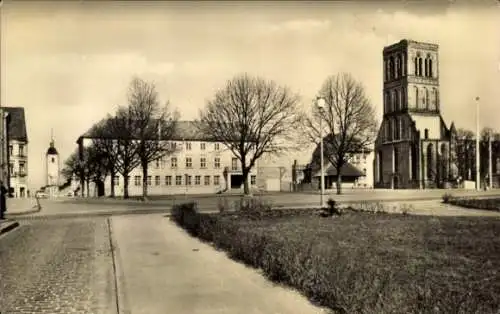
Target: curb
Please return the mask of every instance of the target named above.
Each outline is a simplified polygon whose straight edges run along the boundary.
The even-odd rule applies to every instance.
[[[0,235],[7,233],[7,232],[11,231],[16,228],[19,227],[19,223],[16,221],[12,221],[8,222],[3,222],[1,227],[0,228]]]
[[[26,210],[28,211],[10,213],[8,211],[5,213],[5,217],[15,217],[32,214],[40,212],[42,208],[41,206],[36,206],[36,205],[32,208],[34,209]]]

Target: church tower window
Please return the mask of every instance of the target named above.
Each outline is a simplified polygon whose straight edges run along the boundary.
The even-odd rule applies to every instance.
[[[418,76],[422,76],[423,71],[422,66],[423,66],[422,62],[422,58],[420,56],[418,59]]]

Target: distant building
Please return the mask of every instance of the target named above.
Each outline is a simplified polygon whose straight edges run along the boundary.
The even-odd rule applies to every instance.
[[[455,145],[453,140],[454,126],[448,128],[441,115],[440,109],[438,45],[408,40],[402,40],[383,49],[384,73],[383,101],[384,105],[383,120],[379,130],[375,145],[375,165],[374,169],[375,187],[380,188],[430,188],[439,187],[456,175],[456,170],[453,163]]]
[[[46,183],[45,192],[48,193],[49,197],[53,197],[57,196],[59,188],[60,166],[59,155],[57,150],[55,147],[54,139],[52,138],[48,149],[46,153]]]
[[[372,150],[368,148],[364,149],[355,149],[346,154],[347,162],[340,170],[342,185],[342,187],[353,188],[373,188],[373,165],[374,155]],[[307,166],[303,167],[304,174],[303,181],[307,183],[312,183],[314,187],[320,188],[321,171],[320,166],[320,148],[318,144],[312,156],[311,161]],[[336,188],[338,176],[337,170],[335,168],[329,161],[325,155],[324,162],[325,189],[332,189]],[[299,174],[295,174],[296,178],[299,178]]]
[[[197,131],[193,121],[178,121],[176,136],[169,141],[171,145],[175,145],[177,152],[172,155],[151,162],[148,169],[148,195],[185,194],[206,194],[230,191],[243,191],[243,186],[241,165],[238,158],[220,142],[213,142]],[[143,186],[142,170],[140,165],[129,174],[129,196],[135,196],[142,195]],[[99,192],[96,184],[90,183],[90,195],[95,196],[101,194],[110,195],[110,177],[107,176],[104,183],[104,191]],[[122,196],[124,192],[123,188],[124,178],[118,174],[115,178],[115,196]],[[92,144],[90,131],[80,137],[77,141],[80,149]],[[257,189],[257,171],[253,170],[247,178],[249,186],[253,190]],[[254,169],[258,168],[257,164]]]
[[[7,132],[6,137],[8,140],[8,148],[7,152],[8,162],[9,189],[12,197],[28,197],[28,140],[26,127],[25,112],[23,107],[1,107],[2,111],[7,115]]]

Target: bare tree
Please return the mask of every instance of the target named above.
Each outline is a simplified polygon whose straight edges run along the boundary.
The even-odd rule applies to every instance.
[[[122,175],[124,179],[124,198],[129,198],[128,188],[129,186],[129,175],[140,163],[137,153],[138,148],[137,141],[134,136],[134,123],[128,107],[119,107],[114,117],[107,119],[105,136],[113,139],[112,151],[115,157],[114,161],[115,161],[114,167],[118,173]]]
[[[293,133],[299,122],[298,97],[290,92],[288,88],[280,86],[274,82],[243,74],[235,77],[226,84],[225,88],[219,90],[200,113],[200,117],[196,124],[199,131],[213,141],[223,143],[240,161],[245,194],[250,194],[250,189],[248,183],[248,175],[258,159],[265,154],[279,154],[292,147]]]
[[[337,194],[341,194],[342,174],[342,167],[347,164],[351,152],[367,149],[373,142],[377,129],[374,107],[366,95],[363,85],[346,72],[327,78],[318,94],[325,100],[325,107],[321,110],[314,109],[313,115],[303,117],[303,126],[304,134],[309,141],[317,145],[321,142],[321,134],[323,134],[324,157],[337,171]]]
[[[90,131],[90,136],[92,139],[92,144],[98,151],[102,158],[102,162],[106,167],[107,172],[110,176],[110,196],[115,198],[115,177],[118,172],[117,166],[119,155],[117,144],[117,138],[121,134],[113,134],[113,117],[109,115],[108,117],[95,124]]]
[[[138,78],[134,78],[130,85],[128,97],[129,105],[129,111],[133,125],[134,137],[137,141],[137,154],[143,173],[143,198],[146,199],[148,194],[148,169],[149,163],[170,154],[174,152],[174,147],[168,144],[175,134],[178,117],[178,113],[170,111],[168,102],[163,106],[160,105],[154,82],[148,82]]]
[[[470,180],[473,178],[475,171],[475,157],[476,153],[475,142],[475,135],[472,131],[464,129],[457,129],[456,161],[455,161],[460,175],[463,179]]]

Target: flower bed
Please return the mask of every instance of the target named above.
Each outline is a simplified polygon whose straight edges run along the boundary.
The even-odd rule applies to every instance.
[[[334,217],[322,218],[312,210],[285,210],[236,212],[216,214],[197,214],[195,204],[177,206],[171,210],[173,219],[191,233],[225,251],[233,258],[260,269],[272,280],[294,287],[316,302],[342,313],[497,313],[500,307],[500,220],[491,218],[443,217],[400,215],[377,215],[349,212]]]
[[[443,202],[453,205],[460,206],[466,208],[485,210],[496,211],[500,211],[500,198],[483,198],[461,197],[455,197],[451,196],[443,196]]]

